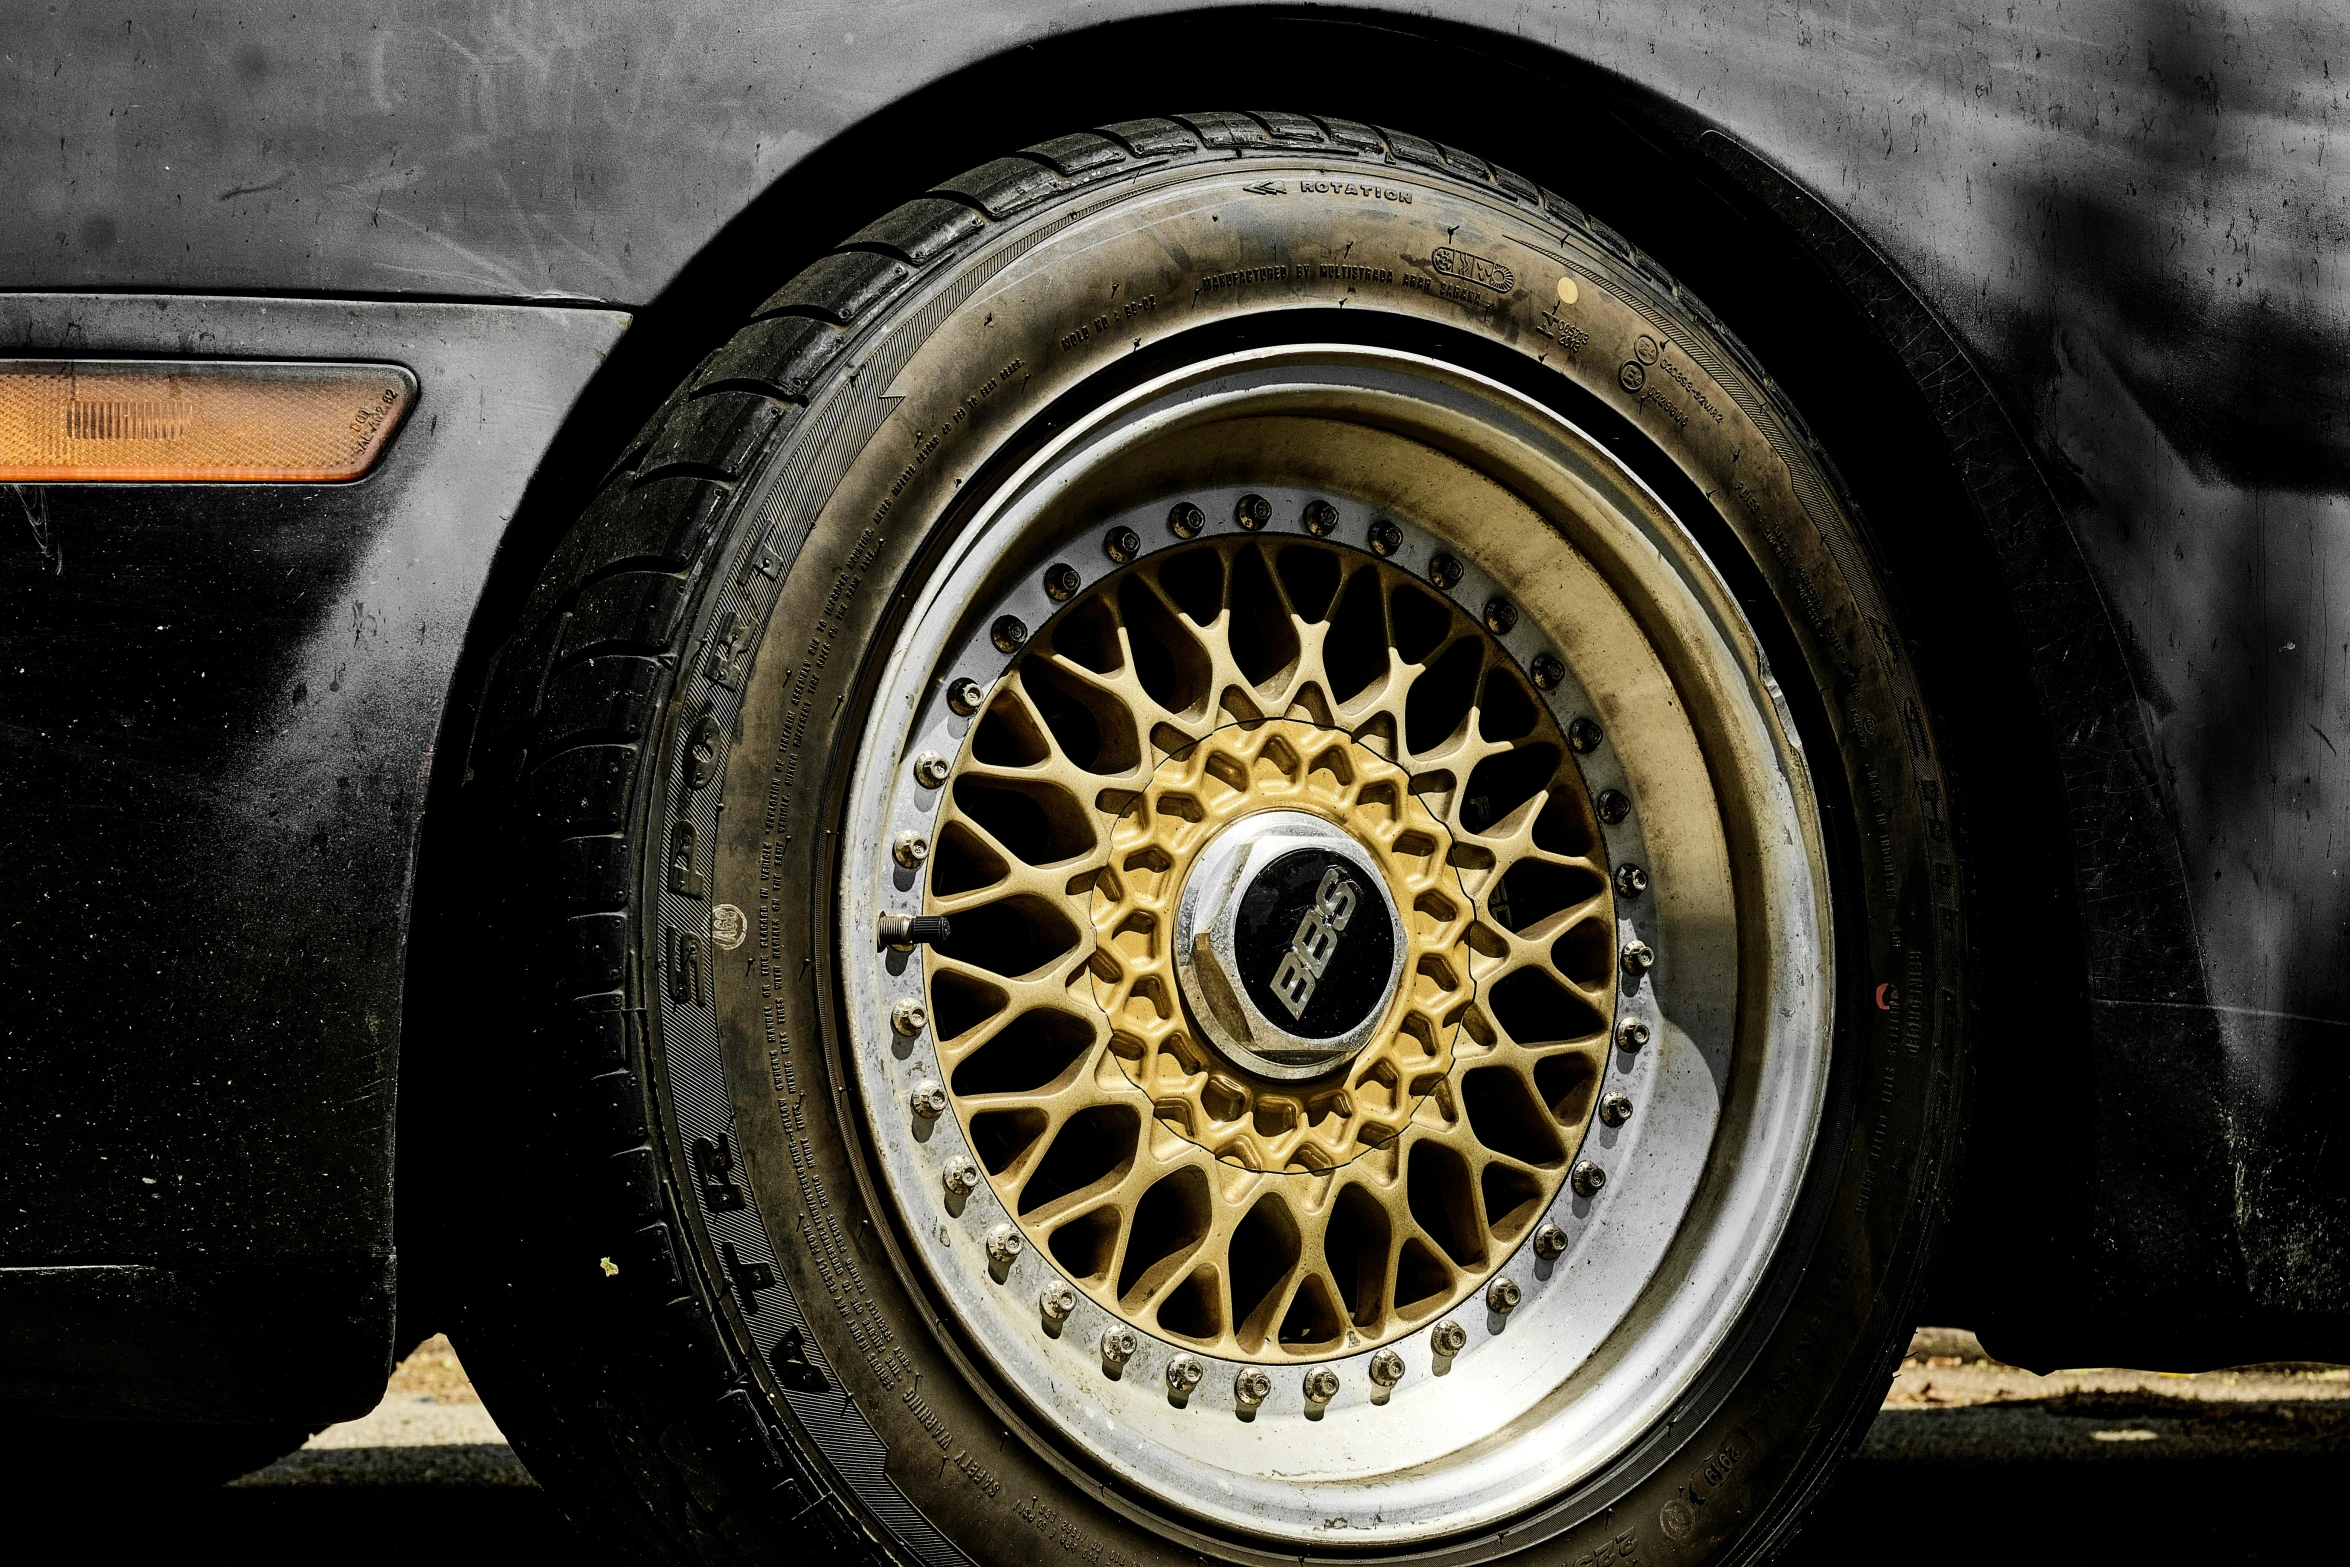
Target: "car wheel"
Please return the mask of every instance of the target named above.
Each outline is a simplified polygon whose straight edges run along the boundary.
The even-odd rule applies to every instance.
[[[501,1040],[505,1180],[463,1342],[501,1422],[574,1516],[650,1555],[780,1560],[811,1545],[919,1562],[1387,1559],[1715,1562],[1769,1548],[1866,1423],[1898,1349],[1957,1134],[1963,931],[1930,717],[1860,527],[1800,420],[1725,327],[1613,231],[1496,165],[1403,133],[1292,115],[1216,114],[1118,124],[993,161],[876,221],[784,287],[669,400],[556,553],[494,679],[471,793],[502,802],[482,859],[508,867],[491,935],[528,976]]]

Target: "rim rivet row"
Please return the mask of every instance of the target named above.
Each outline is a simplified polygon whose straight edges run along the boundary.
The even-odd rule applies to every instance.
[[[1341,1385],[1338,1373],[1332,1367],[1322,1366],[1307,1370],[1303,1380],[1303,1392],[1310,1409],[1326,1405],[1338,1395]]]
[[[1367,531],[1367,542],[1373,552],[1382,557],[1392,556],[1402,545],[1402,534],[1400,528],[1391,521],[1380,519],[1372,522]]]
[[[1401,1382],[1407,1368],[1401,1355],[1392,1350],[1382,1350],[1372,1356],[1368,1366],[1368,1375],[1373,1384],[1382,1389],[1391,1389]]]
[[[894,1031],[903,1036],[912,1037],[919,1035],[927,1025],[926,1009],[918,999],[911,997],[901,997],[891,1007],[890,1020]]]
[[[998,1269],[1007,1269],[1017,1259],[1024,1247],[1024,1238],[1009,1222],[994,1225],[987,1234],[985,1244],[990,1263]]]
[[[1583,1160],[1574,1165],[1571,1177],[1572,1186],[1577,1195],[1586,1198],[1595,1197],[1604,1187],[1607,1179],[1605,1171],[1593,1161]]]
[[[991,629],[991,641],[998,651],[1007,654],[1015,652],[1027,642],[1030,629],[1016,616],[1005,614],[997,618]]]
[[[1078,1300],[1075,1290],[1065,1282],[1047,1285],[1039,1295],[1039,1311],[1047,1322],[1056,1325],[1063,1323],[1074,1313]]]
[[[1606,1095],[1599,1106],[1599,1116],[1604,1125],[1611,1127],[1620,1127],[1628,1121],[1633,1111],[1633,1104],[1628,1096],[1619,1092]]]
[[[1065,563],[1057,563],[1044,571],[1043,585],[1048,596],[1057,602],[1065,602],[1076,595],[1082,586],[1082,580],[1075,568]]]
[[[1619,866],[1614,873],[1614,885],[1619,895],[1628,899],[1639,898],[1648,888],[1648,875],[1643,868],[1634,864],[1627,863]]]
[[[1234,517],[1237,525],[1245,531],[1254,532],[1263,530],[1271,520],[1272,510],[1270,502],[1260,495],[1250,493],[1242,496],[1236,504]]]
[[[980,1174],[976,1165],[966,1156],[958,1155],[948,1161],[942,1172],[942,1181],[950,1198],[967,1197],[976,1190],[980,1180]]]
[[[1589,754],[1597,750],[1604,739],[1604,731],[1598,722],[1588,717],[1578,717],[1569,724],[1568,740],[1572,749],[1580,754]]]
[[[1308,533],[1315,537],[1328,537],[1335,529],[1339,518],[1336,508],[1325,500],[1317,499],[1308,503],[1302,514],[1303,525]]]
[[[1100,1351],[1105,1373],[1114,1378],[1119,1376],[1123,1368],[1136,1352],[1139,1343],[1133,1331],[1124,1327],[1114,1326],[1105,1330],[1100,1340]]]
[[[910,1107],[915,1115],[927,1120],[934,1120],[944,1115],[948,1102],[944,1087],[936,1081],[925,1079],[916,1081],[910,1096]]]
[[[925,836],[911,830],[900,832],[894,843],[892,852],[894,860],[901,866],[908,869],[918,869],[927,858],[929,847]]]
[[[1201,1362],[1189,1355],[1179,1355],[1168,1362],[1165,1370],[1170,1402],[1179,1407],[1186,1405],[1190,1396],[1200,1386],[1205,1374],[1205,1369]]]
[[[960,716],[969,716],[977,712],[984,699],[984,692],[976,681],[964,676],[952,682],[948,689],[948,702],[951,709]]]
[[[1619,1046],[1628,1051],[1636,1051],[1646,1046],[1652,1037],[1651,1025],[1644,1019],[1637,1017],[1625,1017],[1618,1026],[1617,1035]]]
[[[1431,560],[1428,567],[1429,580],[1441,589],[1449,591],[1459,583],[1465,573],[1462,563],[1450,553],[1439,552]]]
[[[942,787],[950,774],[950,765],[944,757],[935,752],[925,751],[918,756],[913,769],[917,782],[926,789],[936,789]]]
[[[1468,1337],[1466,1328],[1457,1320],[1448,1318],[1440,1322],[1432,1329],[1430,1339],[1432,1351],[1437,1357],[1449,1359],[1461,1353],[1467,1345]]]
[[[1554,1223],[1545,1222],[1537,1231],[1533,1239],[1533,1246],[1536,1256],[1543,1261],[1556,1261],[1564,1252],[1568,1243],[1568,1238],[1564,1230]]]
[[[1505,1316],[1512,1312],[1523,1302],[1522,1288],[1513,1278],[1501,1277],[1492,1281],[1486,1293],[1486,1305],[1493,1314]]]
[[[1198,536],[1206,524],[1205,514],[1196,504],[1183,502],[1175,505],[1168,514],[1168,523],[1170,530],[1178,539],[1189,540]]]
[[[1563,661],[1553,655],[1545,653],[1535,657],[1530,667],[1531,677],[1537,688],[1546,692],[1555,690],[1564,678],[1565,668]]]
[[[1654,950],[1641,940],[1635,939],[1624,944],[1621,955],[1622,968],[1627,976],[1637,978],[1653,967],[1656,959]]]
[[[1601,789],[1595,801],[1598,818],[1607,825],[1618,825],[1627,818],[1631,810],[1631,802],[1626,794],[1614,789]]]
[[[1132,562],[1141,552],[1142,542],[1139,534],[1133,528],[1120,526],[1109,531],[1104,540],[1104,552],[1110,560],[1121,565]]]
[[[1496,597],[1487,601],[1483,614],[1484,622],[1488,630],[1497,636],[1505,636],[1515,629],[1519,615],[1517,607],[1507,599]]]

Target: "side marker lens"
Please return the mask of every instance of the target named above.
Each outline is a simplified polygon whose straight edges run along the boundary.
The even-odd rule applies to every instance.
[[[0,483],[151,482],[339,482],[360,478],[374,466],[416,399],[417,382],[397,365],[297,362],[0,359]]]

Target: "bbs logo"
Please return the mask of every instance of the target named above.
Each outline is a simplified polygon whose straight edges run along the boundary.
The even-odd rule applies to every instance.
[[[1327,870],[1317,888],[1313,907],[1301,918],[1291,942],[1271,980],[1271,988],[1294,1019],[1301,1017],[1337,949],[1342,936],[1361,900],[1360,888],[1338,868]]]

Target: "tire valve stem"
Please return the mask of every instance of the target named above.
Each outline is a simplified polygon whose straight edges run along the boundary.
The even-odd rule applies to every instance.
[[[1138,1341],[1133,1331],[1122,1326],[1112,1326],[1103,1332],[1100,1342],[1100,1350],[1104,1375],[1113,1380],[1121,1379],[1126,1365],[1136,1352]]]
[[[942,1085],[933,1080],[921,1079],[913,1087],[909,1102],[913,1115],[925,1121],[934,1121],[944,1115],[947,1107],[946,1091]]]
[[[1270,1375],[1259,1368],[1246,1368],[1237,1373],[1234,1384],[1234,1403],[1237,1416],[1245,1421],[1254,1419],[1259,1409],[1270,1396],[1272,1387]]]
[[[1322,1419],[1328,1405],[1339,1394],[1341,1383],[1337,1371],[1331,1366],[1314,1367],[1305,1373],[1303,1384],[1306,1418],[1314,1420]]]
[[[1521,1304],[1523,1299],[1522,1287],[1513,1279],[1505,1276],[1493,1280],[1486,1292],[1486,1303],[1489,1311],[1495,1319],[1505,1318]]]
[[[1562,1256],[1567,1247],[1568,1238],[1564,1230],[1555,1223],[1545,1222],[1537,1231],[1533,1239],[1533,1246],[1537,1259],[1543,1263],[1552,1263]]]
[[[1066,1282],[1056,1282],[1045,1287],[1039,1295],[1039,1310],[1043,1327],[1048,1336],[1058,1338],[1070,1316],[1074,1313],[1078,1302],[1075,1290]]]
[[[1165,1373],[1170,1404],[1178,1408],[1186,1408],[1190,1397],[1204,1379],[1205,1369],[1199,1360],[1187,1355],[1179,1355],[1168,1362]]]
[[[998,1284],[1004,1282],[1011,1268],[1023,1251],[1024,1240],[1019,1231],[1008,1222],[1000,1222],[988,1231],[985,1243],[991,1275]]]
[[[1431,1350],[1435,1358],[1437,1374],[1442,1375],[1449,1369],[1452,1360],[1466,1349],[1468,1337],[1466,1329],[1457,1319],[1447,1318],[1433,1328],[1430,1335]]]
[[[1370,1401],[1375,1405],[1385,1405],[1405,1374],[1406,1367],[1402,1356],[1393,1350],[1383,1350],[1373,1355],[1368,1365],[1368,1376],[1371,1384]]]
[[[1591,1160],[1581,1160],[1574,1165],[1571,1177],[1571,1183],[1576,1194],[1587,1199],[1595,1197],[1605,1186],[1607,1177],[1605,1170]]]
[[[901,952],[911,951],[916,945],[926,945],[949,940],[952,928],[951,920],[944,916],[909,916],[901,914],[882,914],[877,923],[878,946]]]

